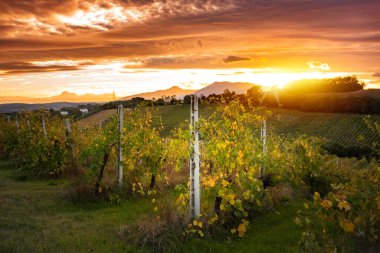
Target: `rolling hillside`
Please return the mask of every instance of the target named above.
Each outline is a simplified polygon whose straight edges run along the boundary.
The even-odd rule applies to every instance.
[[[307,112],[303,112],[291,110],[275,108],[260,108],[257,112],[262,115],[266,111],[270,111],[272,115],[268,119],[268,133],[292,135],[300,135],[302,134],[324,138],[330,143],[335,143],[344,146],[354,146],[358,144],[358,137],[364,137],[362,144],[370,145],[374,141],[376,137],[370,129],[368,129],[363,120],[364,115],[360,114],[319,113]],[[171,105],[158,107],[161,115],[164,128],[162,132],[163,136],[168,136],[170,132],[181,123],[189,119],[189,105]],[[111,116],[117,110],[105,110],[90,116],[82,120],[93,125],[97,124]],[[200,111],[200,118],[209,115],[213,111],[211,106],[201,106]],[[380,122],[380,115],[371,115],[373,119]]]

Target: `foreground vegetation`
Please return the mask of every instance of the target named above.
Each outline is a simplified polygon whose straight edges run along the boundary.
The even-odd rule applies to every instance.
[[[65,180],[31,180],[25,181],[18,179],[12,166],[9,162],[0,162],[0,252],[137,252],[151,252],[149,248],[136,245],[122,239],[121,232],[126,225],[142,218],[144,213],[149,212],[149,201],[141,198],[125,200],[116,205],[106,202],[78,203],[67,198],[67,187],[70,183]],[[303,207],[304,199],[286,203],[280,208],[270,214],[255,220],[252,225],[252,229],[247,233],[245,238],[240,240],[208,239],[200,239],[194,238],[185,243],[177,242],[172,252],[253,252],[257,253],[272,252],[296,252],[301,232],[293,221],[296,217],[296,212]]]
[[[186,122],[165,133],[164,126],[175,120],[177,115],[150,107],[141,107],[125,112],[123,126],[119,128],[117,115],[113,116],[99,128],[82,128],[77,124],[64,128],[62,119],[39,112],[20,114],[16,125],[5,121],[1,122],[1,148],[3,156],[11,162],[8,166],[14,169],[12,173],[22,180],[28,180],[24,185],[45,184],[57,184],[46,195],[41,191],[41,199],[46,196],[49,210],[60,194],[59,212],[66,210],[70,213],[82,209],[83,214],[105,211],[116,212],[111,221],[108,216],[91,226],[98,233],[107,229],[108,233],[98,243],[116,239],[124,250],[144,249],[158,251],[192,251],[205,244],[212,251],[226,248],[220,240],[232,240],[231,245],[242,243],[247,239],[240,240],[260,227],[260,221],[264,224],[263,233],[273,233],[273,241],[277,236],[276,231],[266,230],[279,212],[293,219],[284,223],[285,227],[293,226],[290,244],[279,244],[278,252],[299,250],[305,252],[353,252],[360,247],[377,247],[380,216],[380,168],[376,159],[353,160],[347,163],[335,163],[337,157],[327,154],[322,148],[324,140],[311,136],[284,135],[273,132],[268,135],[265,142],[260,137],[260,125],[263,120],[268,120],[274,115],[243,104],[235,100],[209,107],[197,126],[201,134],[201,176],[202,200],[201,215],[193,219],[188,218],[189,202],[188,165],[190,132]],[[374,135],[379,134],[379,124],[371,119],[365,122]],[[261,238],[256,232],[252,235],[265,253],[266,244],[260,244]],[[124,166],[122,177],[115,171],[115,166]],[[117,155],[122,150],[123,158],[120,164],[115,163]],[[31,206],[41,213],[41,206],[34,201]],[[118,218],[119,209],[130,209]],[[48,125],[41,128],[41,119]],[[373,147],[376,151],[379,145],[374,143]],[[119,222],[120,226],[113,226],[114,222]],[[281,229],[281,225],[270,230]],[[282,234],[280,241],[287,237]],[[162,122],[160,115],[166,116]],[[4,218],[14,213],[7,213]]]

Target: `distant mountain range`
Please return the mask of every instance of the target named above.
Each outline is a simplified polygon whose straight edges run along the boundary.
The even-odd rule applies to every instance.
[[[195,92],[196,95],[200,96],[205,95],[203,96],[208,96],[212,94],[221,94],[227,89],[232,92],[233,91],[237,94],[244,94],[248,91],[247,90],[254,86],[254,84],[245,82],[215,82]]]
[[[199,90],[195,90],[183,89],[177,86],[174,86],[168,89],[151,92],[142,93],[129,96],[118,99],[119,100],[128,100],[136,97],[140,97],[146,99],[160,98],[164,96],[170,96],[174,95],[178,98],[182,99],[185,95],[196,94],[200,96],[203,95],[207,96],[213,94],[221,94],[227,89],[230,91],[235,91],[236,94],[244,94],[249,89],[253,86],[253,84],[244,82],[215,82]]]
[[[145,99],[148,100],[155,98],[156,99],[160,98],[164,96],[171,96],[175,95],[177,99],[181,99],[185,96],[191,94],[192,94],[198,90],[193,90],[183,89],[177,86],[176,86],[171,87],[171,88],[163,90],[158,90],[153,92],[149,92],[137,94],[125,97],[118,99],[119,100],[129,100],[136,97],[140,97]]]
[[[98,95],[92,94],[79,95],[65,91],[59,95],[55,96],[40,98],[32,98],[20,96],[8,97],[0,97],[0,113],[9,113],[24,110],[53,109],[58,110],[65,107],[76,107],[82,104],[113,101],[115,100],[114,94],[102,94]],[[117,99],[118,100],[128,100],[136,97],[140,97],[147,99],[160,98],[164,96],[171,96],[175,95],[178,99],[182,99],[186,95],[194,94],[207,96],[211,94],[222,94],[227,89],[231,91],[235,91],[236,94],[240,94],[247,93],[245,92],[254,85],[250,83],[236,82],[237,83],[228,82],[215,82],[199,90],[195,90],[183,89],[177,86],[174,86],[168,89],[151,92],[141,93]]]
[[[84,103],[82,102],[107,102],[115,99],[114,94],[110,93],[110,94],[104,93],[106,94],[90,94],[78,95],[75,93],[65,91],[60,94],[55,96],[38,98],[34,98],[21,96],[9,96],[11,97],[4,96],[0,96],[0,104],[11,103],[16,103],[37,104],[41,104],[59,102]]]

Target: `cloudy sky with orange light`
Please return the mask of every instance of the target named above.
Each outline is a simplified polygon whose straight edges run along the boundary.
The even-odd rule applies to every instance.
[[[380,87],[380,1],[376,0],[220,0],[111,0],[107,1],[87,0],[0,0],[0,96],[52,96],[64,91],[96,94],[115,91],[119,97],[142,92],[168,88],[175,85],[185,88],[197,89],[216,81],[243,81],[266,85],[284,85],[287,81],[304,78],[319,78],[355,74],[370,87]]]

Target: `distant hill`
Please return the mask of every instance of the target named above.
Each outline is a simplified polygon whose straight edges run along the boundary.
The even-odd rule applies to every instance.
[[[72,102],[76,103],[91,102],[105,102],[109,101],[114,100],[114,94],[110,93],[100,94],[90,94],[78,95],[75,93],[65,91],[60,94],[55,96],[36,98],[27,97],[21,96],[0,96],[0,104],[11,103],[19,103],[36,104],[40,104],[58,102]]]
[[[62,108],[76,107],[80,105],[85,105],[89,103],[80,103],[60,102],[56,102],[56,103],[36,104],[17,103],[1,104],[0,105],[0,113],[8,113],[19,112],[25,110],[29,111],[36,110],[44,109],[48,110],[50,109],[59,110]]]
[[[221,94],[227,89],[232,92],[233,91],[237,94],[244,94],[248,91],[247,90],[254,86],[254,84],[245,82],[215,82],[195,92],[198,96],[202,95],[207,96],[213,94]]]
[[[136,97],[140,97],[148,100],[151,99],[156,98],[156,99],[160,98],[164,96],[170,96],[174,95],[178,98],[181,99],[185,96],[193,93],[197,90],[193,90],[183,89],[177,86],[176,86],[171,87],[171,88],[163,90],[158,90],[153,92],[149,92],[137,94],[125,97],[118,99],[119,100],[129,100]]]

